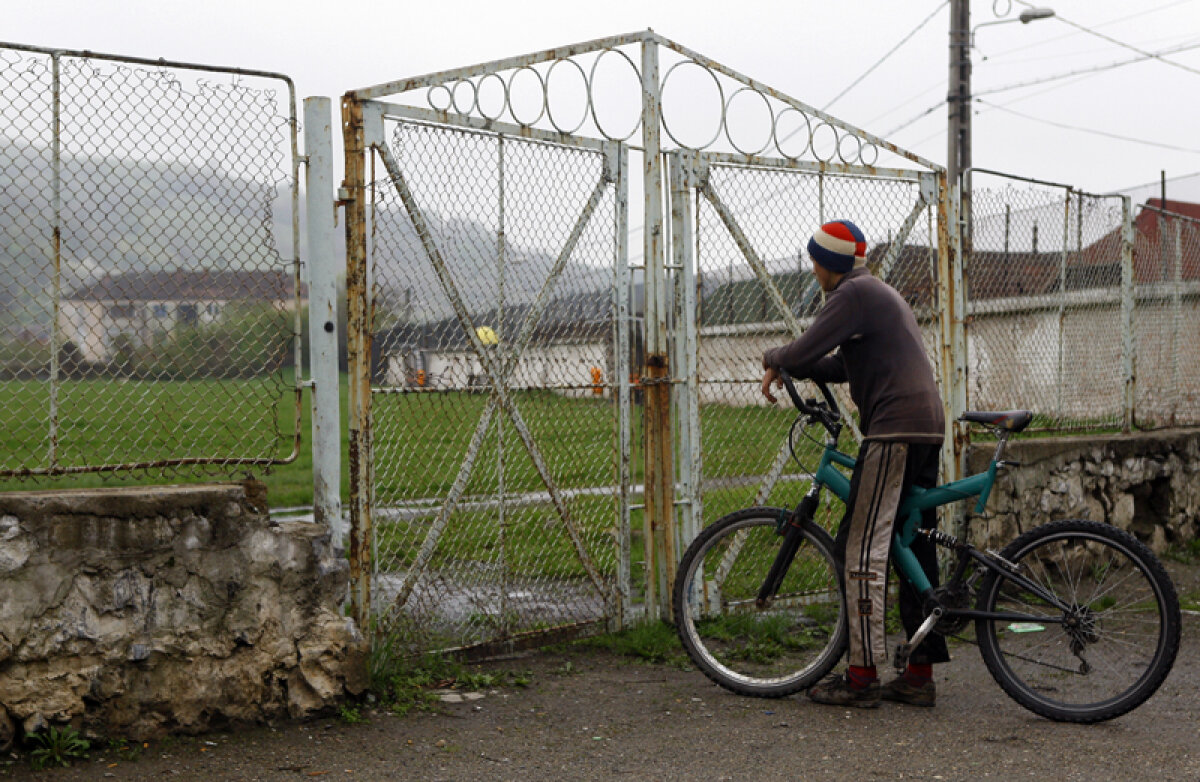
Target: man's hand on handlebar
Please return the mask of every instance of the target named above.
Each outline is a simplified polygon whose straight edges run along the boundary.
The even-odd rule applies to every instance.
[[[769,367],[765,369],[762,381],[761,390],[762,395],[772,404],[776,403],[778,400],[771,390],[772,386],[781,386],[782,382],[779,371],[777,369]]]

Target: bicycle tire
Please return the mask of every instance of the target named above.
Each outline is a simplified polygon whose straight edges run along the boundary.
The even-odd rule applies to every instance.
[[[1110,525],[1084,520],[1065,520],[1042,525],[1017,537],[999,555],[1019,568],[1019,572],[1060,599],[1067,609],[1057,608],[991,570],[981,583],[978,606],[985,611],[1018,611],[1057,620],[1043,623],[979,619],[976,623],[977,638],[984,662],[1001,689],[1025,708],[1055,721],[1093,723],[1123,715],[1143,703],[1158,689],[1172,667],[1180,643],[1181,617],[1175,587],[1155,555],[1132,535]]]
[[[790,512],[781,508],[753,507],[730,513],[702,531],[683,554],[674,586],[674,615],[677,631],[690,658],[710,680],[731,691],[746,696],[780,698],[804,690],[824,677],[842,656],[848,643],[837,561],[829,534],[814,524],[802,529],[802,542],[772,603],[760,608],[755,600],[782,542],[776,531],[777,521]]]

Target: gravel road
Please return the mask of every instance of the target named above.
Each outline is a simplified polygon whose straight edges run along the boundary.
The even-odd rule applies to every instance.
[[[365,710],[369,723],[350,725],[329,719],[150,744],[135,761],[120,760],[110,752],[93,752],[91,760],[71,768],[33,773],[23,761],[0,768],[0,778],[59,780],[448,780],[981,780],[1200,780],[1200,616],[1185,615],[1183,645],[1172,673],[1153,699],[1125,717],[1092,726],[1060,724],[1041,719],[1010,700],[991,679],[973,645],[955,645],[952,662],[937,669],[938,707],[929,710],[886,703],[877,711],[818,706],[802,698],[766,701],[735,696],[715,686],[698,672],[668,665],[651,665],[592,650],[542,652],[490,665],[533,673],[530,686],[486,692],[480,700],[444,705],[438,713],[415,713],[402,717]]]

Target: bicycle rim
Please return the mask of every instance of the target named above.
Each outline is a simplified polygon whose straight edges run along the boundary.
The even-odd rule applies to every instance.
[[[980,621],[977,626],[982,655],[997,682],[1019,703],[1041,715],[1060,721],[1095,722],[1124,714],[1149,698],[1168,674],[1178,648],[1180,625],[1178,605],[1173,586],[1152,553],[1129,534],[1095,522],[1077,521],[1052,523],[1021,536],[1002,553],[1021,573],[1067,606],[1063,610],[1010,581],[990,574],[980,593],[983,610],[1017,612],[1037,617],[1027,621]]]
[[[761,697],[782,697],[805,689],[826,674],[845,651],[846,635],[837,571],[828,534],[818,528],[808,531],[773,601],[764,608],[756,604],[758,592],[783,540],[774,530],[781,510],[764,508],[739,511],[718,521],[699,536],[685,554],[675,585],[675,610],[678,632],[691,658],[711,680],[734,692]]]

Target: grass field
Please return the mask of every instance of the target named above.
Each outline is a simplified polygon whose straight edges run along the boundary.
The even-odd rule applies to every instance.
[[[291,449],[293,403],[291,374],[260,379],[175,382],[129,381],[101,378],[63,382],[59,397],[59,453],[63,464],[91,464],[158,459],[176,456],[285,456]],[[453,483],[489,397],[483,393],[443,392],[374,395],[374,430],[377,496],[383,506],[444,495]],[[617,481],[616,423],[613,401],[600,398],[569,398],[545,391],[523,391],[512,395],[547,467],[559,488],[610,486]],[[301,410],[301,448],[294,462],[270,467],[188,468],[2,480],[3,489],[40,489],[178,483],[240,479],[251,473],[266,483],[273,508],[312,504],[309,397],[305,390]],[[793,418],[784,408],[711,406],[701,409],[705,478],[766,473]],[[0,415],[0,465],[9,469],[43,465],[47,451],[46,411],[50,408],[46,383],[35,381],[2,381],[0,389],[7,403]],[[497,411],[503,422],[505,493],[544,491],[542,480],[510,421]],[[498,486],[500,447],[494,422],[481,448],[466,495],[493,494]],[[753,485],[706,491],[706,516],[709,520],[753,500]],[[630,479],[635,486],[642,482],[642,409],[635,406],[631,416]],[[347,377],[341,376],[343,500],[348,498],[348,459],[345,441]],[[791,501],[803,491],[791,483],[776,490],[779,500]],[[273,409],[274,421],[247,411]]]

